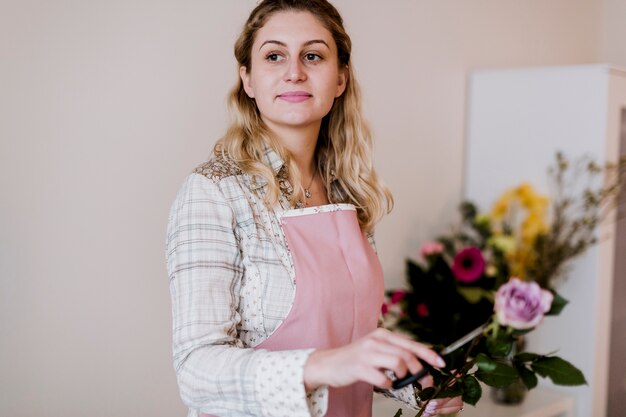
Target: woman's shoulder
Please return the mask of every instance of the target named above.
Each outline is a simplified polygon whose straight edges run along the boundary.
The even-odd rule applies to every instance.
[[[220,152],[212,155],[209,159],[196,167],[192,172],[195,174],[199,174],[217,183],[218,182],[225,178],[242,175],[243,171],[239,168],[237,164],[224,153]]]
[[[233,201],[241,199],[245,199],[246,194],[249,187],[246,187],[247,179],[242,170],[231,160],[227,156],[220,153],[215,153],[206,160],[194,168],[185,178],[177,194],[174,206],[182,206],[190,202],[218,202],[222,203],[226,200]]]

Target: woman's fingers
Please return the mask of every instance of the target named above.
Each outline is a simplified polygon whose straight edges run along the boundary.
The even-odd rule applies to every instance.
[[[391,381],[383,372],[387,370],[394,372],[401,379],[408,373],[414,374],[423,368],[418,358],[437,367],[445,366],[443,362],[437,354],[426,346],[412,340],[405,336],[382,329],[378,329],[359,340],[340,348],[316,351],[311,354],[305,364],[304,377],[306,388],[310,390],[325,384],[337,387],[348,385],[358,381],[364,381],[382,388],[391,388]],[[429,378],[422,378],[419,382],[427,386],[433,383]]]
[[[406,363],[401,356],[386,353],[374,352],[371,356],[371,365],[375,368],[381,370],[389,370],[393,372],[396,376],[401,377],[406,376],[408,368]]]
[[[382,371],[370,368],[365,370],[360,379],[362,381],[383,389],[390,389],[392,382]]]
[[[420,371],[422,367],[417,358],[413,353],[395,345],[387,343],[381,343],[377,348],[381,354],[390,355],[394,357],[398,358],[403,361],[404,367],[409,373],[414,374]],[[400,372],[396,370],[391,368],[386,368],[393,371],[397,376],[401,378],[405,376],[407,372],[406,371]]]
[[[382,340],[400,347],[411,352],[418,357],[424,360],[433,366],[441,368],[445,366],[445,361],[434,351],[425,345],[412,340],[406,336],[380,328],[372,333],[372,337]]]
[[[424,416],[432,416],[442,414],[455,413],[463,408],[463,404],[462,397],[458,396],[451,398],[441,398],[429,401],[424,412]]]

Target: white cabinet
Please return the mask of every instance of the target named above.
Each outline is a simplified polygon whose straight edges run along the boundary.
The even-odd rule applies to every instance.
[[[626,141],[626,72],[606,65],[585,65],[583,66],[485,70],[476,70],[469,77],[464,197],[473,200],[486,211],[504,190],[525,181],[531,181],[541,192],[548,193],[546,169],[554,160],[555,151],[562,150],[569,158],[588,154],[600,161],[617,160],[620,150],[620,139]],[[613,294],[616,267],[615,259],[625,258],[624,253],[615,255],[616,225],[615,221],[600,230],[601,242],[576,261],[567,281],[558,290],[571,302],[560,316],[548,319],[529,337],[528,350],[543,353],[556,352],[582,369],[589,385],[580,387],[555,387],[548,381],[542,384],[576,397],[576,417],[607,417],[607,394],[610,389],[613,405],[621,400],[620,414],[610,413],[609,417],[625,415],[626,387],[608,384],[610,350],[612,357],[611,369],[626,376],[626,357],[622,347],[625,330],[613,325],[613,341],[611,335],[613,300],[625,300],[624,286],[620,286],[622,294]]]

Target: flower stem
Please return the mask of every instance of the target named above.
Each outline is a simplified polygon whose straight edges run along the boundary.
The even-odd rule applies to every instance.
[[[461,377],[467,375],[467,372],[475,365],[475,360],[469,360],[470,355],[472,350],[478,343],[481,338],[485,337],[486,330],[482,335],[472,340],[468,348],[465,353],[464,360],[464,364],[460,371],[452,373],[448,379],[437,387],[432,397],[427,400],[422,404],[420,409],[415,417],[421,417],[425,411],[428,404],[432,399],[437,398],[437,396],[443,389],[453,385],[453,383]],[[419,403],[417,400],[417,391],[416,394],[416,402]],[[499,328],[498,327],[496,322],[496,324],[495,329]]]

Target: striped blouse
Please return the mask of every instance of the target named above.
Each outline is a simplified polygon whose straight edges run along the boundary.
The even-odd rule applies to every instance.
[[[197,168],[186,178],[170,210],[166,242],[166,255],[172,304],[174,364],[182,400],[189,408],[188,417],[204,414],[238,417],[256,416],[271,417],[298,417],[323,416],[327,410],[328,388],[320,387],[307,395],[303,382],[303,367],[312,349],[274,352],[253,348],[267,338],[288,315],[295,293],[294,268],[279,221],[280,212],[293,208],[288,199],[294,192],[287,178],[286,167],[276,152],[267,147],[264,160],[276,173],[281,189],[281,195],[277,206],[270,211],[264,202],[266,183],[263,178],[249,175],[221,156],[215,157]],[[406,389],[395,394],[414,404],[413,396]]]

